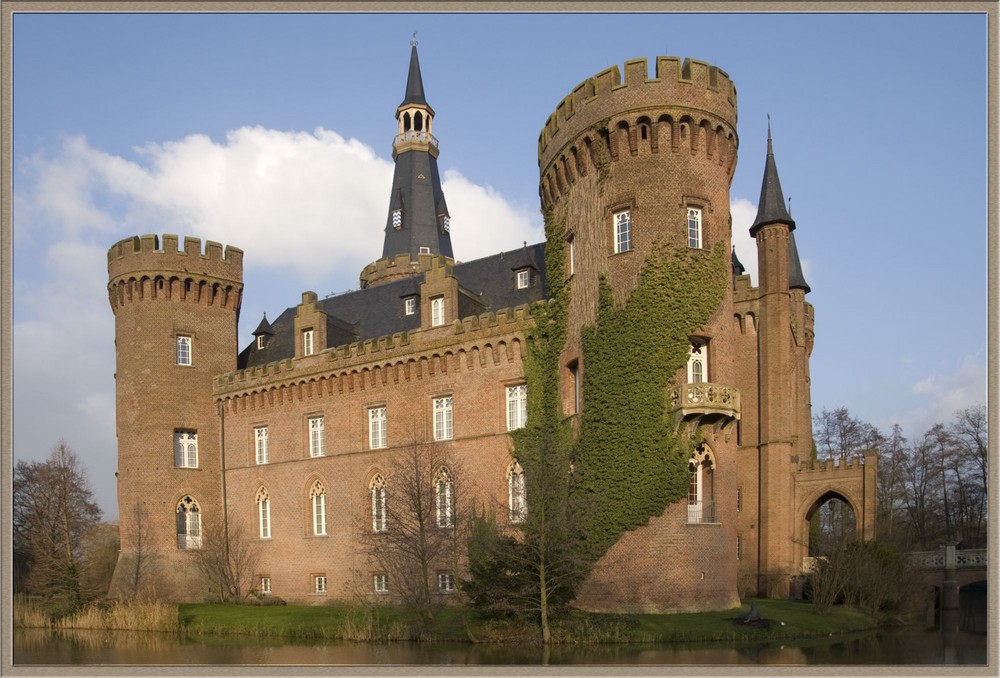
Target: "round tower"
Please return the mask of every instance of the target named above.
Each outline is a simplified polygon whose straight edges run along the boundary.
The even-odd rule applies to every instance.
[[[214,532],[222,526],[223,492],[220,419],[212,397],[214,376],[236,369],[238,319],[242,295],[242,250],[208,241],[203,252],[200,239],[185,238],[181,249],[176,235],[143,235],[119,241],[108,251],[109,299],[116,321],[116,426],[118,442],[118,497],[120,516],[120,554],[111,589],[113,595],[126,596],[150,589],[173,600],[204,598],[193,570],[195,550],[208,547]]]
[[[685,434],[705,441],[690,460],[693,470],[690,502],[676,501],[645,525],[626,532],[597,563],[576,602],[587,609],[672,610],[722,608],[739,602],[736,590],[735,502],[713,501],[724,496],[736,496],[736,439],[734,422],[739,418],[739,395],[735,388],[732,297],[730,185],[735,170],[738,144],[736,89],[725,72],[704,62],[659,56],[651,79],[645,58],[625,62],[623,79],[617,65],[581,82],[552,112],[539,136],[540,198],[548,219],[547,228],[563,229],[570,298],[563,360],[564,413],[586,413],[587,389],[580,387],[587,370],[587,356],[583,354],[581,330],[597,322],[600,282],[605,279],[617,304],[625,304],[639,283],[640,272],[650,256],[680,252],[697,260],[725,255],[725,265],[716,268],[726,291],[706,324],[678,329],[691,339],[691,355],[687,365],[663,365],[673,378],[674,403],[665,396],[664,412],[635,414],[674,417]],[[725,394],[726,403],[705,401],[710,386],[713,396]]]

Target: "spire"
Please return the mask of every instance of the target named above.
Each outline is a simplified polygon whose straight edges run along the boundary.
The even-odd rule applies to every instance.
[[[753,238],[762,226],[773,223],[785,223],[791,231],[796,227],[786,209],[774,158],[769,115],[768,117],[767,155],[756,219],[750,229],[750,234]]]
[[[733,246],[731,256],[731,264],[733,272],[734,277],[738,276],[743,275],[746,269],[739,260],[735,251],[735,246]]]
[[[788,259],[788,283],[789,289],[800,289],[808,294],[811,290],[804,278],[795,240],[794,233],[789,232]]]
[[[425,97],[417,51],[416,31],[411,42],[411,52],[407,82],[404,98],[398,108],[402,109],[413,104],[425,107],[434,116],[434,112],[427,102]]]
[[[262,320],[255,331],[253,333],[254,336],[265,335],[273,335],[274,333],[271,326],[267,320],[265,311]]]

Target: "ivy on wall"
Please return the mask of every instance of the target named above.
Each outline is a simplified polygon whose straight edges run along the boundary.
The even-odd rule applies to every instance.
[[[580,432],[574,451],[573,499],[588,507],[584,536],[589,557],[598,558],[627,531],[645,524],[669,504],[686,497],[689,479],[688,459],[693,441],[682,440],[669,409],[669,391],[677,371],[687,364],[690,332],[708,321],[721,302],[727,282],[727,249],[721,243],[709,251],[655,247],[641,271],[638,285],[624,305],[615,305],[609,285],[602,279],[596,325],[583,329],[584,406]]]

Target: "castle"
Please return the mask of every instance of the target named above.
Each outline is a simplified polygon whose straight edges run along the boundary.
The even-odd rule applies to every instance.
[[[809,369],[814,317],[794,238],[795,223],[784,205],[770,134],[757,217],[750,231],[758,247],[759,285],[754,288],[731,247],[730,188],[738,154],[736,88],[723,70],[699,61],[658,56],[653,79],[643,58],[589,77],[557,104],[538,140],[541,207],[562,229],[544,242],[461,264],[452,251],[449,214],[438,172],[439,149],[414,43],[392,148],[395,165],[380,257],[360,272],[360,290],[320,299],[311,291],[272,320],[262,319],[249,346],[237,346],[237,325],[243,293],[242,249],[187,237],[145,235],[119,241],[108,252],[109,296],[116,323],[116,401],[121,548],[111,594],[127,595],[142,583],[175,600],[201,600],[207,591],[196,575],[195,555],[219,537],[208,526],[243,521],[257,550],[253,588],[294,602],[321,603],[341,597],[358,572],[371,595],[392,594],[394,582],[365,559],[357,531],[386,531],[385,506],[393,497],[392,459],[415,445],[436,450],[455,463],[435,469],[433,492],[439,529],[450,528],[455,495],[500,507],[498,521],[515,524],[532,505],[508,432],[524,425],[527,410],[526,341],[557,277],[569,288],[565,343],[560,357],[562,413],[576,433],[589,415],[585,333],[597,321],[602,287],[624,305],[640,284],[644,263],[657,253],[679,253],[695,262],[723,261],[711,273],[718,296],[699,326],[664,328],[685,335],[687,363],[661,365],[670,382],[660,406],[628,416],[668,420],[685,439],[697,441],[687,466],[687,494],[623,535],[598,559],[577,593],[576,606],[591,610],[666,611],[726,609],[747,594],[786,595],[807,561],[809,518],[825,500],[839,496],[854,509],[859,537],[874,536],[875,455],[837,466],[813,462]],[[434,581],[441,595],[452,594],[460,572],[442,562]]]

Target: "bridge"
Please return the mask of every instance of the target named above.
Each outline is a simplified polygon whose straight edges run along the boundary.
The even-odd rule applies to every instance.
[[[911,561],[923,574],[924,582],[941,589],[940,605],[941,609],[959,609],[959,589],[970,584],[987,581],[988,549],[958,549],[953,545],[947,545],[937,550],[910,553]]]

